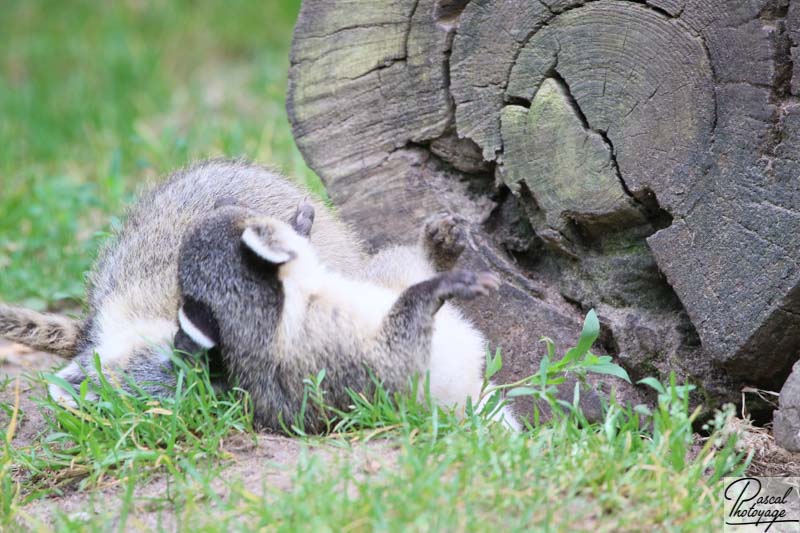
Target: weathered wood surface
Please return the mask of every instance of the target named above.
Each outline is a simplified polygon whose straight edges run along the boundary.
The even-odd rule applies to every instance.
[[[602,346],[620,354],[634,377],[676,371],[702,385],[710,401],[735,398],[742,383],[779,388],[800,351],[800,136],[799,76],[800,2],[793,0],[594,0],[377,0],[372,2],[305,0],[294,35],[288,107],[296,139],[307,161],[323,178],[334,202],[373,247],[412,238],[428,213],[457,211],[474,221],[476,244],[465,259],[465,265],[489,266],[503,273],[505,286],[492,301],[472,304],[472,313],[514,360],[509,373],[524,373],[537,360],[537,337],[550,334],[564,345],[574,341],[583,311],[595,306],[608,329]]]

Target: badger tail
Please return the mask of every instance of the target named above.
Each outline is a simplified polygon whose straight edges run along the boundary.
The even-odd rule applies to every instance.
[[[0,303],[0,337],[28,346],[34,349],[53,353],[70,359],[76,354],[81,332],[81,323],[77,320],[56,314],[42,313],[20,307],[7,305]]]

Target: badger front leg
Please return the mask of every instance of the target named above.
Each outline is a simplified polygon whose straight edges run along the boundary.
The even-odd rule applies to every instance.
[[[493,274],[486,272],[477,273],[455,269],[411,286],[402,293],[383,322],[377,345],[376,361],[382,361],[385,371],[379,375],[390,390],[402,390],[406,385],[409,377],[422,372],[429,367],[430,362],[434,317],[446,300],[454,297],[468,299],[487,294],[499,287],[499,281]]]

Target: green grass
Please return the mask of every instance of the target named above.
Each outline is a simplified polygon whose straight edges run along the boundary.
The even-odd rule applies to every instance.
[[[299,1],[199,1],[51,2],[43,0],[10,0],[3,3],[0,30],[4,42],[0,50],[0,280],[0,299],[40,308],[83,297],[83,274],[90,267],[99,243],[98,232],[106,231],[112,217],[119,216],[134,192],[190,161],[211,156],[242,156],[273,164],[321,194],[320,182],[305,165],[294,144],[284,108],[289,43]]]
[[[321,375],[307,381],[308,398],[330,413],[330,435],[321,437],[300,436],[310,448],[344,451],[378,441],[394,458],[368,475],[348,452],[324,461],[319,454],[305,453],[293,471],[291,490],[264,485],[258,494],[237,479],[225,477],[223,493],[218,485],[229,459],[222,442],[233,432],[253,437],[245,399],[234,393],[214,394],[206,370],[181,363],[176,398],[159,400],[145,395],[120,394],[113,383],[100,383],[98,402],[85,401],[86,386],[76,395],[79,411],[43,399],[51,430],[29,447],[14,448],[7,434],[0,469],[3,474],[0,498],[0,525],[10,529],[50,528],[25,510],[25,502],[48,495],[118,485],[118,499],[95,498],[88,505],[86,518],[57,512],[55,529],[104,531],[136,526],[141,510],[158,511],[180,531],[231,531],[264,530],[365,531],[484,531],[489,526],[503,530],[560,530],[640,531],[644,530],[711,531],[721,527],[722,509],[720,483],[724,475],[741,475],[748,461],[736,449],[735,437],[720,431],[733,411],[718,414],[708,439],[701,443],[692,430],[699,411],[690,412],[688,398],[691,387],[645,381],[659,396],[655,409],[623,407],[611,399],[599,424],[588,422],[575,402],[556,401],[553,387],[563,382],[567,373],[583,377],[588,372],[625,373],[607,361],[588,352],[599,330],[595,315],[589,314],[579,345],[560,358],[546,357],[537,374],[509,387],[509,395],[528,395],[548,404],[553,416],[535,423],[524,432],[514,433],[490,419],[501,398],[496,394],[480,411],[469,405],[463,418],[434,405],[428,395],[389,395],[380,387],[369,397],[352,393],[353,406],[344,412],[325,406]],[[170,478],[168,494],[144,497],[135,492],[157,473]],[[487,363],[487,381],[500,369],[502,361],[498,354]],[[38,378],[56,383],[53,375]]]
[[[715,485],[720,472],[728,472],[733,463],[731,455],[706,452],[686,468],[678,468],[665,458],[670,454],[663,441],[657,444],[639,427],[638,418],[625,416],[598,426],[583,426],[571,418],[538,426],[531,434],[511,435],[499,427],[487,428],[484,420],[463,425],[440,420],[438,434],[431,419],[415,433],[407,427],[399,440],[401,447],[396,465],[375,478],[366,479],[347,462],[332,473],[317,461],[300,466],[294,491],[274,495],[267,505],[264,500],[233,499],[225,504],[232,510],[227,520],[232,528],[268,524],[291,531],[309,525],[315,530],[370,529],[440,531],[444,530],[483,531],[490,527],[503,531],[553,528],[566,531],[599,529],[606,531],[668,529],[692,531],[710,530],[720,523],[721,507]],[[705,471],[706,464],[720,469],[709,476]]]
[[[215,392],[208,375],[201,367],[188,366],[176,357],[175,364],[180,368],[174,397],[156,398],[139,391],[135,395],[125,392],[114,382],[104,381],[97,390],[100,399],[87,401],[88,381],[84,382],[82,390],[74,396],[79,409],[65,408],[48,398],[40,400],[40,406],[47,411],[48,431],[46,438],[32,455],[16,454],[15,464],[25,472],[25,483],[29,497],[38,497],[52,493],[61,494],[64,487],[81,489],[97,485],[109,475],[124,479],[134,470],[140,478],[159,466],[170,475],[177,476],[188,469],[197,468],[197,460],[206,461],[206,467],[213,466],[212,460],[223,460],[222,441],[232,433],[252,433],[252,422],[246,407],[247,402],[233,391],[225,393]],[[68,384],[55,375],[45,374],[43,379],[68,389]]]

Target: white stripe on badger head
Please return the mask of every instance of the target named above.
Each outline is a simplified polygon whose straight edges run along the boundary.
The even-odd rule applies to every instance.
[[[178,314],[178,319],[181,329],[196,343],[204,349],[210,349],[215,347],[216,343],[212,340],[188,319],[184,312],[183,307],[181,307]]]
[[[292,257],[288,252],[282,251],[274,251],[266,246],[252,228],[247,227],[243,233],[241,239],[243,243],[247,246],[255,253],[267,261],[276,264],[282,264],[288,262]]]

